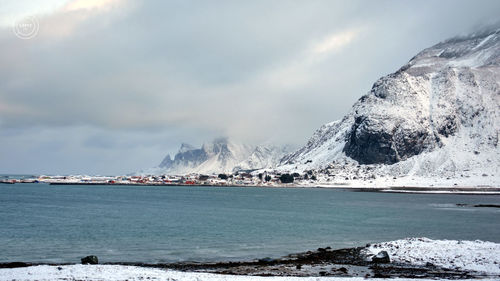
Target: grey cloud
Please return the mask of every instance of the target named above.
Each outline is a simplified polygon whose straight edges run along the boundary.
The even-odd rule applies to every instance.
[[[51,127],[37,127],[9,129],[5,127],[0,135],[0,173],[69,174],[124,174],[155,166],[160,162],[166,153],[174,153],[178,147],[180,138],[197,145],[201,144],[198,140],[199,131],[188,131],[177,128],[170,128],[165,131],[143,130],[115,130],[111,131],[93,126],[53,126]]]
[[[280,143],[303,143],[322,124],[342,117],[356,99],[367,92],[377,78],[397,69],[419,51],[449,37],[472,30],[478,25],[496,20],[500,2],[496,1],[221,1],[129,1],[122,8],[95,14],[81,20],[83,14],[58,12],[40,17],[40,35],[32,40],[20,40],[13,35],[11,28],[0,29],[0,126],[2,130],[21,130],[24,142],[14,143],[21,135],[2,136],[3,143],[14,151],[26,151],[58,139],[63,143],[58,150],[77,158],[89,148],[102,163],[102,171],[127,171],[154,161],[144,158],[175,151],[178,144],[184,141],[200,143],[218,135],[227,135],[247,142],[258,142],[270,139]],[[356,28],[361,29],[351,43],[335,52],[310,61],[307,54],[312,46],[334,34]],[[58,154],[51,168],[66,167],[63,154]],[[116,163],[111,153],[118,155],[138,153]],[[45,139],[37,139],[38,128],[44,128]],[[2,155],[0,169],[9,168]],[[47,156],[48,152],[33,151],[33,155]],[[72,170],[83,169],[92,162],[86,162]],[[71,132],[74,138],[59,132]],[[114,151],[102,154],[103,148]]]

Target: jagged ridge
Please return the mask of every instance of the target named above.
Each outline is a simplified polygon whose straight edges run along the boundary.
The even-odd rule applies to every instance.
[[[229,173],[241,170],[251,170],[275,167],[283,156],[290,151],[285,147],[258,145],[256,146],[237,143],[226,138],[218,138],[212,142],[206,143],[199,149],[187,144],[182,144],[180,149],[173,159],[168,154],[153,173],[170,174],[207,173]]]

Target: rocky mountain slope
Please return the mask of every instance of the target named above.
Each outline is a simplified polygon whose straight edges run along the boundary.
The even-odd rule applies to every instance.
[[[499,147],[500,117],[500,27],[465,36],[452,38],[422,51],[396,72],[381,78],[375,82],[370,92],[360,98],[345,117],[341,120],[326,124],[317,130],[305,146],[283,158],[279,169],[300,171],[314,169],[348,178],[365,177],[375,178],[379,176],[446,178],[454,179],[475,177],[488,184],[499,184],[500,151]]]
[[[157,174],[173,174],[204,173],[208,174],[215,173],[229,173],[241,170],[251,170],[275,167],[283,156],[290,151],[285,147],[270,146],[260,145],[256,146],[237,143],[226,138],[219,138],[212,142],[203,144],[201,148],[196,148],[188,144],[182,144],[178,152],[173,159],[168,155],[165,157],[158,167],[146,172]]]

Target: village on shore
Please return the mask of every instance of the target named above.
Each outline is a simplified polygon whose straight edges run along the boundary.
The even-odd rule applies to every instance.
[[[500,195],[500,188],[495,184],[484,184],[483,179],[478,177],[464,178],[460,181],[455,178],[439,179],[431,178],[381,176],[376,177],[367,173],[363,177],[359,174],[351,175],[334,174],[327,171],[307,170],[302,173],[294,172],[285,172],[274,170],[258,170],[256,171],[241,171],[232,173],[206,174],[191,173],[184,175],[136,175],[114,176],[66,175],[46,175],[32,176],[0,175],[0,184],[34,183],[57,185],[69,185],[146,186],[192,186],[235,187],[292,188],[296,187],[313,188],[332,188],[365,191],[372,191],[406,193],[420,193],[437,194],[442,193]]]
[[[51,176],[43,175],[39,176],[17,177],[6,177],[0,179],[0,183],[10,184],[21,183],[37,183],[60,184],[68,184],[73,185],[77,184],[100,185],[178,185],[182,186],[186,185],[209,186],[264,186],[277,187],[285,184],[289,186],[312,185],[317,181],[317,177],[311,170],[301,175],[298,173],[284,173],[266,172],[255,174],[248,172],[237,172],[230,174],[209,174],[209,175],[193,173],[184,175],[140,175],[118,176],[95,176],[79,175]]]

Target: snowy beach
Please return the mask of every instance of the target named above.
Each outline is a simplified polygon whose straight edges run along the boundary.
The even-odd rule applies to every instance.
[[[368,279],[361,277],[270,277],[248,276],[225,275],[204,273],[182,272],[130,266],[110,265],[71,265],[69,266],[38,266],[27,268],[5,269],[0,269],[0,280],[4,281],[17,280],[24,280],[29,281],[34,280],[105,280],[109,281],[134,280],[182,281],[198,281],[202,280],[213,281],[263,281],[270,280],[283,281],[287,280],[294,281],[360,281]],[[406,281],[447,280],[445,279],[405,278],[401,278],[397,281]],[[498,278],[485,278],[484,280],[498,280]],[[371,280],[388,280],[386,279],[372,278]],[[474,278],[461,280],[478,280]]]
[[[225,275],[204,273],[182,272],[130,266],[110,265],[72,265],[68,266],[38,266],[27,268],[5,269],[0,269],[0,280],[4,281],[13,280],[41,280],[105,280],[109,281],[128,280],[147,280],[170,281],[198,281],[202,280],[213,281],[259,281],[274,280],[278,281],[282,280],[299,281],[359,281],[367,279],[361,277],[270,277],[248,276]],[[436,280],[438,279],[402,278],[397,281],[415,281]],[[485,280],[499,280],[496,278],[486,278]],[[374,278],[369,280],[388,280],[384,279]],[[472,278],[469,280],[478,280]]]
[[[418,265],[424,265],[428,263],[445,268],[452,269],[460,269],[470,271],[482,272],[486,274],[500,275],[500,244],[496,243],[480,241],[434,240],[426,238],[408,238],[406,239],[374,244],[367,248],[368,252],[374,255],[381,251],[387,251],[391,256],[391,261],[399,263],[406,263]]]
[[[204,269],[202,264],[198,265],[200,269],[193,271],[180,271],[158,265],[154,268],[153,266],[107,265],[42,265],[14,268],[0,268],[0,280],[4,281],[11,280],[246,280],[350,280],[355,281],[370,277],[376,280],[380,277],[394,277],[393,273],[400,269],[398,280],[472,279],[479,278],[486,280],[498,280],[500,276],[500,244],[496,243],[479,241],[435,240],[424,238],[408,238],[399,240],[368,245],[360,250],[362,254],[359,261],[332,260],[328,262],[323,260],[301,259],[300,254],[295,256],[295,259],[285,258],[279,260],[260,263],[252,271],[250,266],[245,266],[246,274],[239,270],[243,267],[232,264],[225,264],[226,269],[210,270]],[[374,263],[371,259],[382,251],[387,251],[390,258],[390,263]],[[326,249],[318,249],[318,253],[311,253],[310,257],[315,256],[319,253],[327,254],[330,250]],[[285,273],[293,268],[298,272],[290,274]],[[301,271],[306,275],[295,275]],[[281,268],[280,272],[276,272],[277,268]],[[331,272],[320,271],[329,269]],[[331,253],[337,252],[333,249]],[[343,269],[339,270],[340,265]]]

